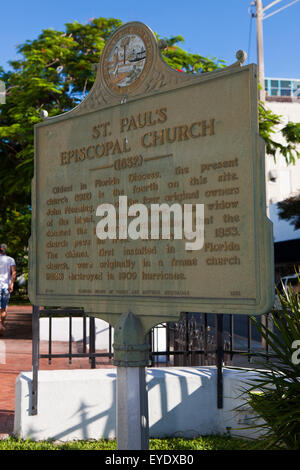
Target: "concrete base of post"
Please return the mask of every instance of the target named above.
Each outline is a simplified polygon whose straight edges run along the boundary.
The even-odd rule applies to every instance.
[[[117,399],[116,422],[117,444],[118,450],[149,450],[149,433],[148,410],[148,394],[146,388],[146,372],[145,367],[117,367]]]

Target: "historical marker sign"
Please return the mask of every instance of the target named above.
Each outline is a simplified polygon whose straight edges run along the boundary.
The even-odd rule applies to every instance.
[[[181,311],[258,314],[267,313],[273,302],[272,226],[265,214],[264,148],[258,134],[256,65],[241,67],[240,62],[219,71],[196,76],[173,71],[162,61],[153,32],[142,23],[130,23],[118,29],[108,42],[102,54],[95,84],[86,99],[72,111],[46,120],[35,127],[36,139],[35,172],[33,184],[33,221],[30,248],[30,298],[32,303],[39,305],[78,306],[115,324],[119,315],[129,310],[138,315],[147,328],[162,321],[175,320]],[[151,207],[162,204],[182,208],[182,225],[184,225],[184,205],[204,204],[204,245],[195,237],[193,248],[182,229],[182,238],[174,237],[176,223],[180,214],[176,213],[169,237],[164,238],[161,231],[150,237]],[[115,239],[100,237],[100,229],[104,227],[103,204],[115,207],[115,220],[111,219],[107,230],[115,231]],[[141,204],[149,209],[148,224],[139,224],[130,209],[133,204]],[[129,238],[130,230],[142,238]]]

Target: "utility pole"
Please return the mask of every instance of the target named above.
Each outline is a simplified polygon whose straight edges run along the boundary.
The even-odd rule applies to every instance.
[[[275,11],[272,12],[265,15],[265,12],[273,7],[277,4],[281,3],[282,0],[274,0],[264,7],[263,6],[262,0],[254,0],[251,2],[251,6],[256,6],[256,14],[257,46],[257,54],[258,76],[258,81],[259,85],[258,96],[259,100],[263,102],[265,101],[264,67],[263,39],[263,26],[262,24],[264,20],[293,5],[300,0],[292,0],[291,2]],[[265,166],[266,174],[266,212],[269,217],[269,203],[268,186],[267,165]],[[267,325],[267,317],[263,315],[261,320],[263,325]],[[264,349],[266,346],[266,340],[262,337],[262,345]],[[252,13],[252,17],[254,16]]]
[[[263,9],[262,0],[256,0],[256,16],[257,38],[257,52],[258,74],[258,82],[260,86],[258,93],[260,101],[264,101],[265,97],[264,72],[264,66],[263,43],[263,24],[262,26],[263,19],[263,15],[264,11]]]
[[[277,4],[281,3],[283,0],[274,0],[270,3],[264,7],[263,6],[262,0],[254,0],[251,2],[251,6],[256,6],[256,13],[251,15],[256,17],[257,41],[257,53],[258,75],[258,81],[260,86],[259,93],[259,100],[264,102],[265,96],[264,73],[264,65],[263,42],[263,26],[262,24],[264,20],[278,13],[300,1],[300,0],[294,0],[275,11],[272,11],[265,16],[265,12],[273,7]]]

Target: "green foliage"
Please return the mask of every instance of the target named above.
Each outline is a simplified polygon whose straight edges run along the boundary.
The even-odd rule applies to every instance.
[[[95,78],[94,64],[98,64],[105,42],[112,32],[121,24],[120,20],[114,19],[97,18],[85,25],[77,23],[67,23],[65,32],[51,29],[43,30],[38,38],[18,46],[17,50],[21,58],[10,63],[12,70],[6,72],[0,67],[0,79],[6,83],[6,104],[0,106],[0,239],[10,247],[10,253],[15,257],[24,255],[24,249],[28,244],[30,229],[31,182],[33,175],[34,137],[33,125],[41,121],[40,112],[43,108],[51,116],[63,113],[74,107],[81,101],[84,94],[90,90]],[[18,218],[13,215],[19,212]]]
[[[300,142],[300,123],[294,123],[290,122],[282,129],[282,133],[288,142],[295,143],[295,144]],[[299,158],[299,154],[298,152],[298,156]]]
[[[45,109],[50,117],[63,113],[75,107],[90,90],[95,80],[96,68],[106,41],[113,32],[122,24],[120,20],[111,18],[95,18],[87,24],[67,23],[64,32],[46,28],[36,39],[27,41],[16,48],[20,58],[10,62],[11,69],[7,71],[0,67],[0,80],[4,81],[6,86],[6,104],[0,106],[0,239],[9,245],[12,241],[9,237],[11,233],[17,234],[12,254],[17,257],[28,244],[31,195],[31,182],[33,175],[34,137],[34,124],[41,122],[40,112]],[[165,47],[162,51],[162,56],[169,66],[183,72],[196,74],[213,71],[224,66],[224,61],[188,52],[178,46],[184,40],[180,35],[164,39]],[[295,149],[295,145],[299,140],[299,125],[290,123],[282,130],[288,141],[286,147],[270,139],[275,125],[278,121],[278,117],[260,106],[260,132],[266,142],[268,153],[275,156],[275,151],[279,149],[289,162],[295,162],[295,156],[299,156]],[[28,225],[19,232],[19,220],[11,216],[14,211],[23,214]]]
[[[66,31],[44,30],[36,40],[28,41],[18,47],[17,51],[23,58],[10,62],[13,70],[6,73],[0,70],[0,79],[6,83],[6,104],[1,107],[0,136],[0,155],[5,164],[5,168],[1,167],[0,178],[1,186],[5,183],[9,197],[19,202],[20,193],[30,204],[30,187],[33,174],[33,156],[34,146],[33,125],[41,121],[40,114],[41,109],[48,111],[49,116],[60,114],[72,108],[82,100],[82,96],[92,87],[95,77],[94,64],[97,64],[105,43],[110,34],[121,24],[120,20],[99,18],[86,25],[82,25],[76,22],[66,24]]]
[[[75,107],[90,90],[95,80],[96,68],[105,43],[109,37],[122,22],[117,19],[96,18],[84,25],[77,22],[65,24],[65,31],[57,31],[53,29],[45,29],[35,40],[29,40],[16,48],[21,58],[10,62],[11,70],[6,72],[0,67],[0,79],[6,83],[6,104],[0,107],[0,238],[9,245],[12,256],[24,256],[24,249],[27,245],[30,232],[31,182],[33,175],[34,137],[33,126],[41,121],[40,112],[45,109],[50,117],[63,113]],[[191,54],[175,45],[183,40],[181,36],[166,39],[167,48],[163,52],[164,58],[171,67],[193,73],[207,72],[216,69],[220,64],[197,54]],[[20,213],[17,219],[13,214]]]
[[[195,439],[174,438],[164,439],[150,439],[150,450],[253,450],[253,442],[246,441],[242,439],[234,438],[227,436],[205,436]],[[50,441],[44,441],[36,442],[28,440],[22,440],[14,438],[0,440],[0,450],[106,450],[117,450],[116,440],[104,440],[106,439],[87,441],[74,441],[63,443],[54,443]],[[259,449],[264,450],[265,446],[263,442],[259,445]]]
[[[273,156],[276,161],[276,153],[278,152],[283,155],[288,165],[289,164],[295,164],[296,158],[300,158],[300,153],[297,149],[296,145],[300,143],[300,123],[289,123],[281,129],[281,133],[286,140],[286,144],[282,144],[272,139],[270,136],[276,132],[276,127],[281,123],[280,118],[281,116],[275,114],[264,106],[262,102],[259,102],[259,130],[261,137],[265,140],[266,148],[266,153]]]
[[[199,73],[210,72],[219,68],[224,67],[224,61],[214,58],[210,59],[197,54],[189,53],[181,48],[176,44],[183,42],[184,40],[181,35],[176,37],[166,38],[163,39],[166,47],[162,51],[162,56],[167,64],[172,68],[182,72],[189,73]]]
[[[292,450],[300,450],[300,364],[295,358],[295,341],[300,339],[300,294],[295,293],[291,287],[287,287],[279,298],[282,309],[275,311],[271,313],[275,328],[274,331],[261,324],[253,316],[252,321],[275,355],[268,365],[268,370],[258,370],[259,377],[254,382],[249,390],[248,403],[265,422],[259,426],[264,432],[263,437],[269,447],[275,446]]]
[[[257,444],[260,450],[264,450],[265,446],[264,442],[257,443],[253,441],[249,441],[239,438],[235,438],[228,435],[213,435],[209,436],[204,436],[194,439],[175,438],[163,439],[152,439],[150,442],[150,450],[193,450],[197,451],[204,450],[252,450]]]
[[[24,239],[27,240],[30,234],[30,229],[31,211],[28,206],[23,206],[25,207],[20,207],[20,212],[8,207],[5,214],[6,218],[1,220],[1,230],[5,235],[5,239],[8,246],[8,255],[12,254],[16,258],[24,256],[24,246],[22,243]],[[26,258],[23,262],[27,267]]]
[[[288,198],[282,201],[277,204],[279,210],[278,213],[279,217],[288,221],[293,225],[294,225],[294,230],[299,229],[300,229],[300,194],[297,195],[289,198]]]
[[[8,205],[6,211],[2,213],[2,219],[0,222],[1,243],[6,243],[8,247],[8,255],[13,256],[16,262],[17,277],[23,273],[27,282],[28,276],[28,264],[27,241],[30,235],[30,231],[31,211],[28,205],[19,206],[18,210],[13,209]],[[15,302],[18,298],[22,299],[22,304],[28,300],[26,285],[21,287],[18,285],[18,281],[15,281],[14,290],[10,301]]]

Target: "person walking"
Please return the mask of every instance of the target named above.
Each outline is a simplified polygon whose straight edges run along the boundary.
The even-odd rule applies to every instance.
[[[15,260],[7,255],[7,244],[1,244],[0,247],[0,311],[0,336],[4,334],[5,328],[5,324],[7,317],[7,307],[10,299],[10,295],[13,291],[16,274],[16,265]]]

